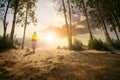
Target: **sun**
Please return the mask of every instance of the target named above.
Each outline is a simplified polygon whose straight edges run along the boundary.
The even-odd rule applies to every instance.
[[[44,35],[46,41],[48,42],[46,43],[51,43],[55,42],[56,38],[57,40],[57,35],[53,32],[49,32],[45,33],[45,37]]]

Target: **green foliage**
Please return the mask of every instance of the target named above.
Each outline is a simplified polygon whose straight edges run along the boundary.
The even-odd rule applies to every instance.
[[[72,49],[75,50],[81,50],[83,45],[81,41],[75,38],[73,42]]]
[[[120,40],[117,40],[113,39],[112,42],[107,42],[107,44],[108,46],[116,49],[120,49]]]
[[[119,49],[120,49],[120,40],[114,40],[114,48]]]
[[[17,39],[14,39],[14,47],[18,49],[19,47],[20,49],[22,45],[21,44]]]
[[[93,38],[95,39],[89,40],[88,46],[90,49],[103,50],[108,50],[108,49],[107,45],[108,47],[107,43],[106,43],[99,39]]]
[[[12,47],[11,45],[13,44],[11,43],[9,35],[6,35],[4,38],[0,36],[0,51],[8,49]]]
[[[110,50],[111,48],[120,49],[120,40],[114,40],[113,38],[112,42],[108,41],[107,42],[103,42],[103,41],[99,39],[99,40],[95,38],[93,40],[89,40],[89,42],[88,46],[90,49],[103,50]]]

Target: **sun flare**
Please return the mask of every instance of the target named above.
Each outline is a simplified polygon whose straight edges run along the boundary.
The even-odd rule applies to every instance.
[[[57,40],[57,35],[53,32],[49,32],[45,33],[45,37],[44,35],[46,41],[49,43],[51,43],[55,42],[56,38]]]

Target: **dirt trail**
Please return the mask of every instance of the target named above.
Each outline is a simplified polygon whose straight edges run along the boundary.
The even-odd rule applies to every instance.
[[[86,50],[80,51],[73,51],[58,49],[37,49],[35,54],[33,54],[30,52],[26,52],[26,50],[12,50],[0,53],[0,80],[41,80],[120,80],[120,55],[120,51],[117,51],[118,54],[112,54],[111,52],[105,51]]]

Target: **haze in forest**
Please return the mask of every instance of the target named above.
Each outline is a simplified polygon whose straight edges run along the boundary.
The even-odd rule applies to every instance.
[[[63,46],[67,46],[68,44],[66,22],[65,23],[64,11],[63,7],[60,9],[59,6],[62,6],[62,2],[59,3],[61,4],[56,3],[60,1],[48,0],[38,0],[38,2],[36,2],[35,11],[35,15],[37,19],[37,21],[36,25],[33,24],[27,25],[26,32],[25,36],[27,40],[26,42],[31,40],[28,40],[33,32],[37,32],[39,40],[42,44],[49,44],[53,45],[57,47],[58,45]],[[90,40],[90,35],[88,27],[87,18],[86,20],[86,15],[79,10],[79,8],[74,8],[74,12],[71,14],[72,18],[72,35],[73,41],[75,37],[76,38],[80,40],[84,45],[87,45],[89,40]],[[105,31],[100,28],[95,28],[96,25],[100,25],[94,23],[94,19],[91,18],[93,17],[89,17],[90,16],[90,12],[88,15],[88,16],[89,23],[92,33],[95,38],[100,39],[104,41],[105,41],[106,38],[104,32]],[[17,24],[16,23],[15,32],[14,34],[17,39],[19,39],[23,37],[24,27],[21,27],[21,23]],[[6,33],[9,34],[10,34],[11,31],[13,14],[11,14],[8,10],[7,22],[9,22],[8,24],[8,28]],[[110,31],[108,27],[107,26],[108,32],[111,38],[116,39],[116,37],[115,33]],[[1,20],[0,23],[0,34],[3,35],[3,24]],[[120,34],[118,31],[118,28],[115,28],[119,36]],[[65,0],[65,6],[67,9],[67,3]],[[68,23],[70,23],[69,19],[68,18]],[[63,11],[59,12],[59,9]],[[48,39],[50,38],[54,39],[52,40]],[[85,4],[86,8],[88,7]],[[20,39],[19,41],[22,43]],[[81,9],[83,7],[82,5]],[[107,22],[105,23],[107,24]],[[72,6],[72,3],[71,4]],[[75,7],[75,4],[74,5]],[[68,14],[67,15],[68,17]]]

